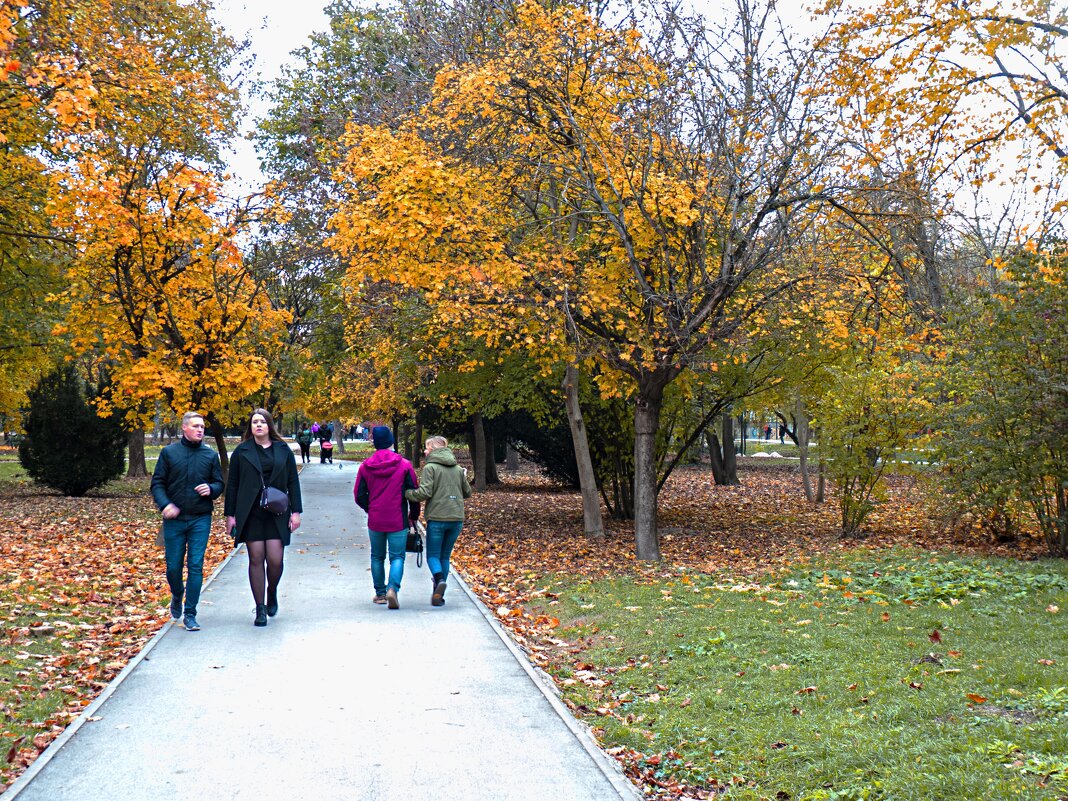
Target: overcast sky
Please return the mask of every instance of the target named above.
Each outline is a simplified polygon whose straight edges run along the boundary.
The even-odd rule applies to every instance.
[[[325,4],[322,0],[313,0],[297,3],[292,0],[215,0],[215,18],[239,41],[247,37],[251,40],[251,48],[256,57],[255,70],[262,79],[269,81],[279,76],[280,67],[289,60],[289,53],[307,43],[309,35],[314,31],[326,30],[327,24],[322,9]],[[246,191],[258,188],[262,183],[258,160],[251,142],[240,140],[235,143],[229,160],[235,188]],[[254,119],[265,112],[265,107],[246,97],[248,111],[242,133],[251,130]]]
[[[269,81],[279,77],[281,66],[289,60],[292,51],[306,44],[311,33],[327,29],[326,18],[322,11],[326,0],[307,0],[298,4],[291,0],[215,0],[215,17],[238,42],[249,37],[255,58],[256,71],[263,80]],[[238,139],[229,158],[235,192],[257,190],[263,182],[254,147],[246,139]],[[780,0],[778,7],[780,14],[793,25],[803,24],[808,15],[802,10],[809,0]],[[265,114],[266,105],[246,96],[247,113],[242,134],[251,130],[254,119]],[[689,5],[706,13],[731,4],[731,0],[689,0]],[[375,0],[367,0],[367,5],[373,5]]]

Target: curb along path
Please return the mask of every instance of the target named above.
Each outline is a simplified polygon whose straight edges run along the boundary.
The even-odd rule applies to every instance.
[[[429,572],[408,559],[398,610],[373,605],[364,514],[351,501],[356,465],[340,462],[334,465],[308,464],[300,475],[305,502],[304,524],[287,550],[278,617],[255,629],[243,550],[219,570],[202,595],[199,633],[168,625],[141,660],[121,675],[103,703],[92,705],[73,736],[59,739],[4,795],[6,801],[168,800],[177,798],[390,801],[464,801],[485,796],[500,801],[605,801],[641,797],[566,711],[483,607],[456,582],[451,582],[444,608],[431,608]]]

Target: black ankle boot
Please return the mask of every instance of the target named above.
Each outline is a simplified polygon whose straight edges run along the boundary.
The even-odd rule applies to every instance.
[[[267,625],[267,605],[263,604],[256,604],[256,614],[254,622],[254,625],[260,627]]]
[[[278,610],[277,589],[274,592],[268,591],[267,596],[266,612],[269,617],[273,617],[277,614]]]

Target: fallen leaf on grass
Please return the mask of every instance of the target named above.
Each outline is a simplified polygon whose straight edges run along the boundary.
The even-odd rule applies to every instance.
[[[972,702],[976,704],[982,704],[986,702],[987,698],[983,696],[977,694],[971,693],[966,693],[966,697]]]

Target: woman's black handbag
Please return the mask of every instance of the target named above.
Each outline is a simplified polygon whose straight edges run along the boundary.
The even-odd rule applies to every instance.
[[[274,487],[264,485],[261,492],[260,501],[261,508],[277,516],[286,514],[289,510],[289,498],[287,493]]]
[[[262,488],[259,502],[261,509],[277,516],[285,515],[289,510],[289,496],[285,491],[266,485],[264,478],[262,463],[259,458],[258,452],[256,451]]]
[[[422,556],[424,549],[423,534],[425,530],[423,526],[419,521],[415,521],[409,529],[407,536],[406,547],[406,552],[417,553],[417,566],[422,567]]]

